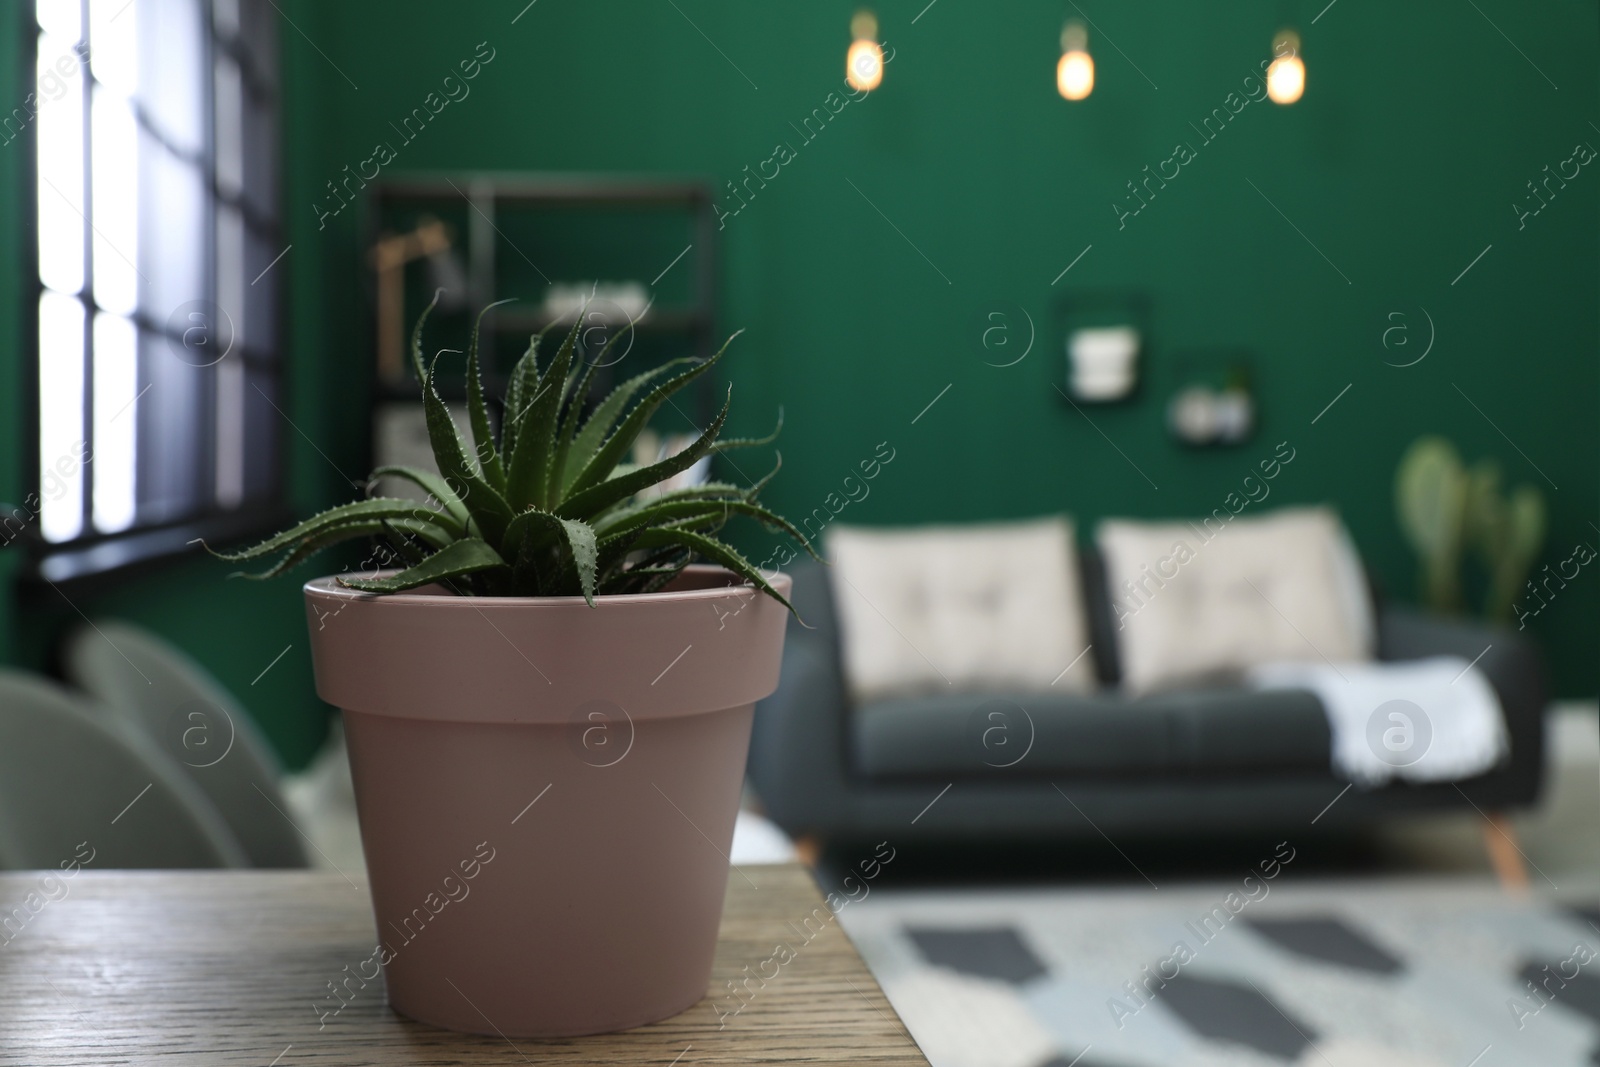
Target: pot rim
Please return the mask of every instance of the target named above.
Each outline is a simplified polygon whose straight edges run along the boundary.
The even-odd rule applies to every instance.
[[[496,607],[547,607],[551,610],[581,606],[589,610],[588,602],[581,596],[493,596],[471,597],[439,592],[421,592],[438,584],[395,593],[377,593],[351,589],[337,584],[338,575],[327,575],[306,582],[302,589],[305,595],[357,603],[393,601],[415,607],[425,603],[437,606]],[[740,598],[767,593],[720,565],[691,564],[682,573],[709,578],[724,574],[731,580],[728,584],[678,590],[666,589],[648,593],[598,594],[594,597],[596,608],[606,605],[624,606],[636,604]],[[790,580],[783,572],[776,572],[767,580],[782,593]],[[398,570],[377,571],[374,577],[394,575]]]
[[[616,705],[629,719],[673,717],[753,704],[775,690],[788,611],[757,588],[743,584],[725,568],[701,565],[684,584],[717,583],[705,588],[599,597],[595,611],[580,597],[465,597],[441,593],[373,594],[339,588],[330,577],[306,583],[304,593],[318,696],[341,709],[436,722],[485,723],[566,723],[585,704],[600,699]],[[780,573],[772,583],[784,595],[792,588],[792,578]],[[689,667],[671,668],[693,648],[696,652]]]

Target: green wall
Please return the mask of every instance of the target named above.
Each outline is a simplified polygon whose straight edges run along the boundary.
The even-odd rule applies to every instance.
[[[883,523],[1021,516],[1066,509],[1086,524],[1106,515],[1182,516],[1211,511],[1280,440],[1298,450],[1269,502],[1335,502],[1381,582],[1397,596],[1412,596],[1416,571],[1393,518],[1392,471],[1405,445],[1426,431],[1450,435],[1468,458],[1497,457],[1511,481],[1540,485],[1551,500],[1551,564],[1595,531],[1600,172],[1589,166],[1521,231],[1509,203],[1583,139],[1597,145],[1597,15],[1591,3],[1484,7],[1515,48],[1472,6],[1436,1],[1383,8],[1313,4],[1294,13],[1309,67],[1307,95],[1293,108],[1251,102],[1207,145],[1193,129],[1265,59],[1288,9],[1277,3],[1232,3],[1222,12],[1148,3],[1088,8],[1099,82],[1089,101],[1067,105],[1052,83],[1064,4],[969,5],[916,1],[879,7],[882,35],[893,51],[882,89],[846,106],[807,144],[793,129],[841,85],[851,5],[624,4],[509,1],[454,9],[444,20],[426,3],[303,6],[294,17],[327,57],[288,33],[289,70],[310,110],[294,114],[288,214],[312,227],[322,183],[361,158],[483,41],[496,57],[390,166],[388,174],[452,168],[675,173],[741,180],[788,141],[796,155],[722,230],[725,329],[747,328],[728,367],[740,429],[764,429],[783,405],[785,467],[769,497],[795,517],[812,511],[885,439],[897,458],[839,521]],[[1150,299],[1152,349],[1139,402],[1077,413],[1050,386],[1060,370],[1059,297],[1132,289]],[[1185,354],[1223,349],[1251,352],[1263,416],[1257,439],[1235,450],[1185,451],[1163,433],[1163,412]],[[1550,648],[1564,694],[1595,693],[1592,651],[1600,634],[1600,576],[1584,573],[1529,625]],[[362,294],[354,211],[305,236],[301,278],[328,307],[354,306]],[[332,321],[297,306],[296,343],[345,365],[366,337],[358,319]],[[1183,139],[1198,156],[1122,229],[1111,205]],[[982,345],[990,311],[1008,314],[1018,343],[1003,354]],[[1038,343],[1022,363],[1005,368],[1026,328],[1019,306],[1038,324]],[[1384,349],[1384,329],[1413,323],[1410,349]],[[1402,369],[1424,343],[1425,308],[1438,333],[1427,359]],[[1088,245],[1094,246],[1056,286],[1050,283]]]
[[[1223,11],[1144,3],[1088,8],[1099,82],[1089,101],[1067,105],[1053,90],[1063,4],[892,3],[878,9],[892,57],[882,89],[847,106],[808,144],[793,129],[841,85],[851,4],[753,5],[716,0],[645,3],[317,4],[283,3],[285,175],[292,415],[301,432],[286,432],[295,506],[303,510],[340,499],[365,454],[365,278],[356,210],[318,222],[326,182],[360,160],[484,41],[495,58],[384,171],[391,176],[440,169],[518,169],[743,177],[787,141],[796,154],[722,231],[724,329],[747,328],[729,365],[738,430],[764,429],[783,406],[785,467],[769,499],[791,515],[810,513],[884,440],[896,458],[838,521],[882,523],[980,519],[1066,510],[1087,525],[1104,516],[1186,517],[1219,507],[1257,460],[1287,439],[1297,458],[1273,484],[1271,503],[1336,503],[1383,586],[1409,598],[1416,570],[1393,519],[1392,472],[1402,449],[1422,432],[1446,433],[1469,458],[1496,457],[1511,480],[1542,486],[1551,504],[1550,564],[1596,532],[1600,171],[1588,165],[1523,229],[1509,205],[1581,140],[1600,146],[1596,8],[1573,0],[1532,9],[1435,1],[1396,6],[1323,4],[1233,3]],[[221,582],[222,569],[197,562],[141,579],[84,607],[144,618],[211,663],[298,762],[321,733],[294,581],[263,587]],[[1137,402],[1076,412],[1050,387],[1060,372],[1059,299],[1132,290],[1150,301],[1150,353]],[[1162,411],[1188,353],[1248,351],[1263,415],[1256,440],[1234,450],[1186,451],[1165,436]],[[1529,625],[1549,649],[1563,695],[1593,695],[1600,580],[1588,567]],[[1306,97],[1292,108],[1251,102],[1208,144],[1193,130],[1268,57],[1273,32],[1286,23],[1301,30],[1309,73]],[[1197,156],[1122,229],[1113,206],[1184,140]],[[1386,351],[1380,339],[1398,311],[1412,327],[1412,348]],[[1007,315],[1014,347],[985,350],[991,311]],[[1428,358],[1407,368],[1424,338],[1423,308],[1437,329]],[[1011,368],[1025,331],[1024,310],[1038,328],[1032,352]],[[292,652],[253,690],[249,680],[287,644]],[[15,308],[0,300],[0,333],[14,337]],[[10,210],[17,175],[0,181],[0,209]]]

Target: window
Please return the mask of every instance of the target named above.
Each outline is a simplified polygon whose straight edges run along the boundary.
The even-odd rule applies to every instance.
[[[82,542],[260,509],[275,497],[278,479],[278,293],[283,248],[277,207],[276,38],[270,3],[253,0],[37,0],[37,85],[28,107],[14,112],[4,125],[8,141],[31,122],[37,148],[38,380],[38,524],[49,543]]]

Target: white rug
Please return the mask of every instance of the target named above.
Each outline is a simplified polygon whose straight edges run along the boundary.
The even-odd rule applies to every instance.
[[[881,891],[841,912],[841,920],[934,1067],[1263,1067],[1288,1063],[1303,1067],[1577,1067],[1600,1062],[1600,916],[1595,893],[1564,885],[1562,898],[1587,904],[1571,909],[1550,898],[1511,899],[1492,885],[1438,881],[1295,884],[1292,861],[1275,878],[1155,889],[994,891]]]
[[[839,916],[935,1067],[1260,1067],[1565,1067],[1600,1063],[1600,958],[1582,959],[1600,951],[1600,709],[1586,702],[1554,706],[1547,722],[1546,790],[1538,808],[1513,819],[1534,870],[1534,896],[1510,898],[1488,877],[1479,816],[1469,810],[1396,822],[1377,835],[1396,876],[1344,882],[1301,874],[1312,855],[1279,862],[1269,880],[1258,865],[1225,882],[1148,885],[1135,879],[1119,889],[909,890],[879,887]],[[1269,843],[1260,859],[1277,859]]]

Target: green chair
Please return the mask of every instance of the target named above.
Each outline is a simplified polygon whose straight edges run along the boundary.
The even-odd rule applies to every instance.
[[[214,804],[243,848],[252,867],[306,867],[306,854],[278,785],[282,771],[275,755],[251,716],[223,686],[200,665],[156,635],[129,623],[102,619],[71,634],[62,656],[67,679],[95,698],[130,729],[137,730],[169,756]]]
[[[178,764],[140,734],[119,728],[112,716],[52,681],[19,671],[0,668],[0,869],[60,869],[65,862],[86,859],[89,868],[208,868],[249,866],[248,858],[217,809]]]

